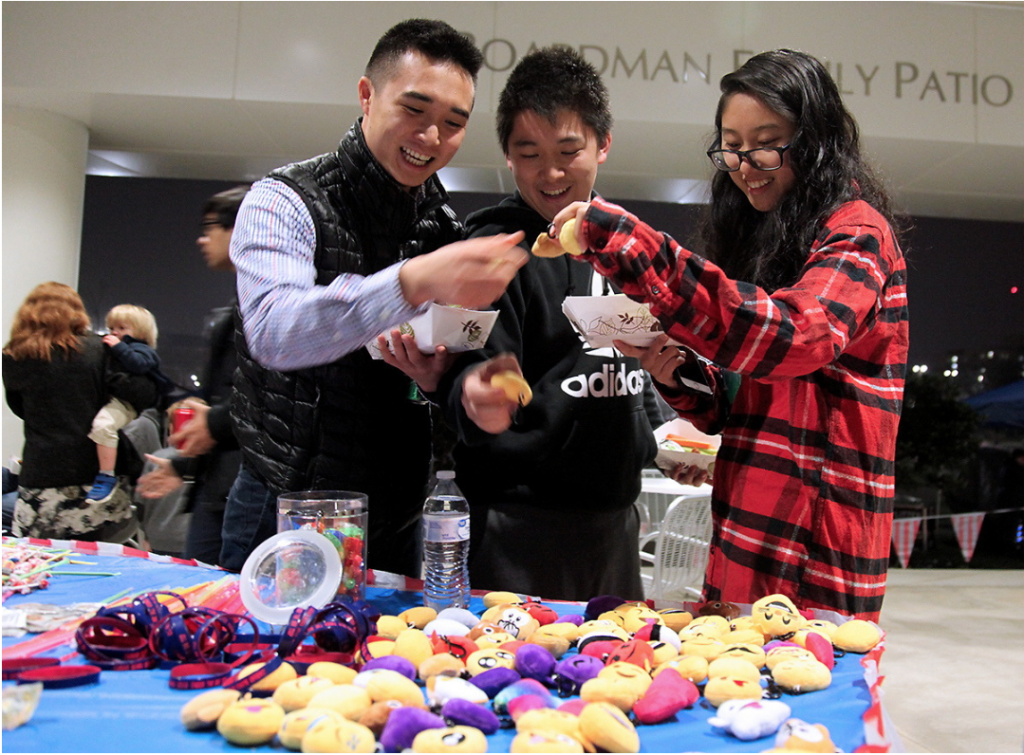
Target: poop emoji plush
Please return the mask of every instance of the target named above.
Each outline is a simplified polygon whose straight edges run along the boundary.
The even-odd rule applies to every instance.
[[[217,731],[231,744],[244,747],[260,746],[271,741],[280,728],[285,716],[285,711],[276,703],[269,699],[244,697],[228,706],[217,719]]]
[[[751,615],[763,633],[767,636],[777,639],[789,639],[800,629],[804,626],[806,621],[794,604],[787,596],[779,594],[773,594],[760,599],[752,605]]]
[[[832,636],[832,641],[835,647],[845,651],[857,653],[865,653],[874,648],[882,639],[881,630],[874,624],[865,620],[853,619],[838,626]]]
[[[733,603],[720,601],[710,601],[701,605],[698,610],[699,616],[714,615],[720,616],[730,621],[740,616],[740,607]]]
[[[824,753],[833,753],[838,751],[827,728],[820,724],[811,725],[801,719],[791,718],[783,723],[776,735],[775,747],[764,752],[776,753],[781,752]]]
[[[791,716],[791,708],[783,702],[774,700],[743,700],[737,699],[724,702],[718,707],[716,715],[708,719],[708,723],[714,728],[724,731],[741,740],[748,741],[768,736],[777,732],[784,721]]]
[[[301,742],[301,750],[305,753],[373,753],[376,749],[376,742],[373,732],[364,725],[343,718],[339,720],[325,717],[312,724],[303,735]]]
[[[398,708],[403,707],[400,701],[390,700],[372,703],[368,709],[358,718],[358,722],[372,731],[375,737],[379,737],[391,713]]]
[[[487,742],[484,733],[478,729],[467,726],[453,726],[440,729],[427,729],[417,734],[412,743],[412,751],[419,753],[481,753],[487,751]]]
[[[225,689],[210,689],[194,697],[183,706],[180,712],[181,721],[187,730],[200,730],[214,728],[219,717],[226,708],[237,701],[241,696],[238,691]]]

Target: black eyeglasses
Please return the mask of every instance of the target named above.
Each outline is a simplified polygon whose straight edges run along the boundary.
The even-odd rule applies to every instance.
[[[734,172],[740,169],[743,160],[747,159],[750,164],[760,171],[771,171],[779,169],[783,163],[783,155],[793,145],[787,145],[779,147],[765,147],[748,150],[713,149],[706,152],[717,169],[726,172]]]

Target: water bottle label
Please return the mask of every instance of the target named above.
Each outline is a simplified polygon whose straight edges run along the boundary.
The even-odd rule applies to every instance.
[[[424,517],[424,525],[425,529],[424,538],[427,542],[460,542],[469,540],[470,534],[470,517]]]

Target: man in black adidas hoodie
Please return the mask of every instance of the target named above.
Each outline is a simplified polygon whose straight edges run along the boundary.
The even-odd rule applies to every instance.
[[[633,505],[640,491],[641,471],[657,453],[651,423],[660,421],[649,380],[637,361],[610,349],[590,349],[560,310],[565,296],[592,294],[593,270],[564,256],[552,259],[531,257],[494,307],[501,312],[484,350],[463,354],[441,379],[436,397],[460,439],[454,450],[458,483],[471,505],[470,584],[479,589],[506,590],[549,598],[581,600],[604,594],[642,600],[638,548],[638,518]],[[551,47],[525,56],[511,73],[498,103],[498,135],[518,191],[498,205],[470,215],[466,221],[471,237],[523,230],[527,249],[560,209],[575,201],[591,199],[598,166],[605,161],[611,142],[611,118],[607,91],[595,69],[572,50]],[[495,370],[510,365],[520,369],[533,390],[533,401],[519,410],[488,382]]]

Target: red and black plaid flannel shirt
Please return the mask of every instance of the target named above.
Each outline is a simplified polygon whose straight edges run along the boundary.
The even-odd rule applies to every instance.
[[[584,230],[591,250],[584,257],[602,274],[614,280],[632,298],[646,302],[672,338],[714,363],[706,375],[716,391],[710,400],[691,393],[663,393],[672,407],[706,431],[723,432],[714,477],[714,535],[705,584],[705,599],[748,603],[773,593],[787,594],[802,608],[822,608],[877,621],[883,597],[890,550],[895,446],[904,386],[908,339],[905,260],[886,220],[865,201],[848,202],[829,218],[795,284],[772,292],[728,278],[721,269],[616,206],[597,199],[586,214]],[[740,388],[730,406],[718,368],[740,374]]]

